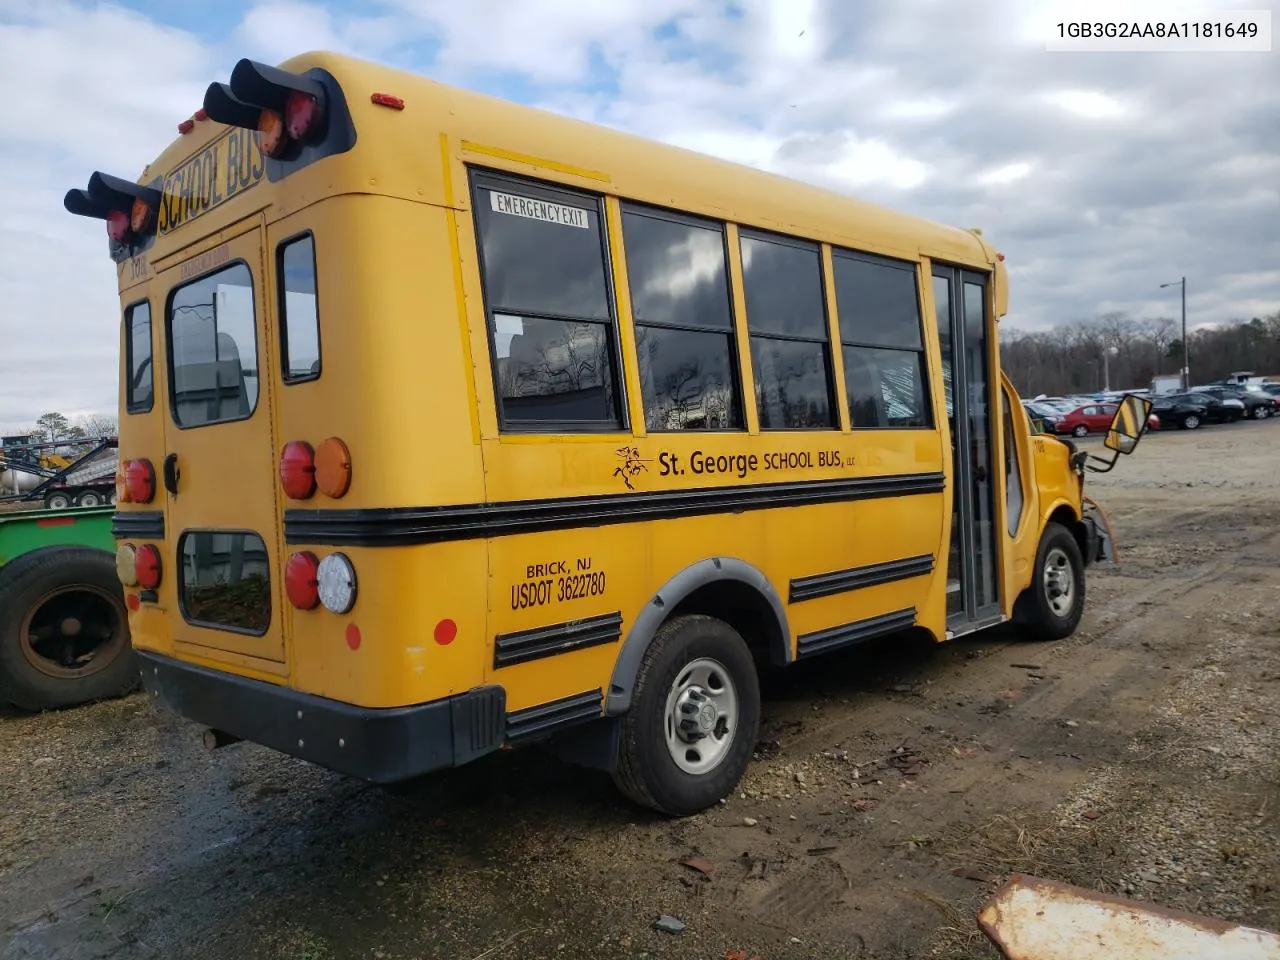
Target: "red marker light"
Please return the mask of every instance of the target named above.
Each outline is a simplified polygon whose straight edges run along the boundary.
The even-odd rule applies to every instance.
[[[373,93],[371,96],[371,103],[387,107],[398,110],[403,110],[405,106],[404,100],[391,94],[381,93]]]
[[[191,132],[194,128],[194,120],[188,118],[178,124],[178,130],[180,134],[185,135]]]
[[[193,118],[197,121],[204,121],[208,119],[208,115],[203,107],[196,110]]]
[[[361,632],[356,624],[352,623],[347,626],[345,633],[346,642],[349,648],[353,651],[358,650],[362,642]]]
[[[455,622],[450,619],[443,619],[436,624],[434,631],[434,638],[438,645],[446,646],[452,643],[456,637],[457,633],[457,627]]]

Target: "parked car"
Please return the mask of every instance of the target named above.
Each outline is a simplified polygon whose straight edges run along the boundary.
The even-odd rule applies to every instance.
[[[1210,421],[1220,423],[1234,423],[1244,418],[1246,410],[1242,401],[1230,397],[1223,399],[1208,393],[1202,392],[1199,388],[1187,391],[1185,395],[1202,400],[1206,407],[1206,416]]]
[[[1197,429],[1205,423],[1212,421],[1208,411],[1209,401],[1219,403],[1211,398],[1182,394],[1165,394],[1154,398],[1152,412],[1159,417],[1162,425],[1169,426],[1174,425],[1183,429]]]
[[[1092,432],[1104,433],[1108,428],[1117,408],[1116,404],[1104,403],[1095,403],[1077,407],[1063,415],[1054,425],[1054,432],[1064,434],[1071,434],[1077,437],[1083,437]]]
[[[1243,404],[1244,415],[1252,419],[1265,419],[1276,413],[1277,399],[1266,392],[1232,385],[1211,385],[1202,387],[1195,387],[1193,392],[1206,394],[1223,401],[1236,400]]]
[[[1061,420],[1063,415],[1062,411],[1048,404],[1031,401],[1024,401],[1024,405],[1029,417],[1039,430],[1045,433],[1057,433],[1055,425]]]

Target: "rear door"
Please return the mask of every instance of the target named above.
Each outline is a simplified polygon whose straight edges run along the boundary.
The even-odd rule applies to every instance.
[[[166,457],[159,478],[166,504],[166,575],[175,578],[180,617],[174,617],[177,653],[232,662],[280,674],[286,659],[280,608],[278,522],[272,392],[271,279],[263,258],[264,229],[260,215],[221,232],[215,244],[176,260],[158,275],[167,365]]]

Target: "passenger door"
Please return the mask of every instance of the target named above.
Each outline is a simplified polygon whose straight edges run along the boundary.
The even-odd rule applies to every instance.
[[[948,487],[952,500],[952,529],[947,571],[947,629],[950,636],[971,632],[1002,620],[999,591],[997,532],[999,528],[994,484],[1000,476],[993,469],[994,430],[996,421],[988,319],[988,276],[935,263],[933,270],[933,291],[953,451],[953,473]]]
[[[180,618],[175,618],[175,651],[181,655],[208,657],[281,674],[286,659],[280,610],[277,484],[272,409],[275,362],[269,330],[272,280],[262,254],[264,231],[260,216],[223,231],[217,244],[186,253],[158,274],[157,304],[163,304],[163,341],[166,354],[166,458],[158,467],[158,496],[165,499],[166,527],[165,577],[173,581]]]

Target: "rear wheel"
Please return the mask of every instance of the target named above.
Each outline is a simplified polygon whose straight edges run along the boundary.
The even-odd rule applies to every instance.
[[[760,709],[758,678],[751,652],[738,632],[724,622],[706,615],[673,618],[658,631],[645,655],[638,673],[631,710],[623,717],[621,742],[614,778],[620,790],[636,802],[672,816],[688,816],[712,806],[732,791],[748,767],[758,732]]]
[[[1083,559],[1079,545],[1070,531],[1060,524],[1051,522],[1046,526],[1038,549],[1032,583],[1018,599],[1014,615],[1034,640],[1057,640],[1067,637],[1075,631],[1083,614],[1085,601],[1085,584]]]
[[[112,554],[86,547],[57,546],[26,553],[0,569],[0,698],[28,710],[53,709],[122,695],[137,687],[140,676],[130,644],[127,616]]]
[[[1182,428],[1190,430],[1197,429],[1201,424],[1200,418],[1197,414],[1189,413],[1183,416],[1181,420]]]
[[[45,505],[47,509],[52,509],[57,510],[70,508],[72,504],[72,498],[69,493],[62,491],[56,491],[50,493],[45,496]]]
[[[1072,432],[1077,437],[1084,437],[1088,435],[1089,430],[1086,424],[1080,424],[1075,427]]]
[[[1270,409],[1264,405],[1258,405],[1253,412],[1253,417],[1258,420],[1262,420],[1268,418],[1270,415]]]
[[[79,494],[75,499],[75,505],[83,507],[93,507],[98,506],[105,502],[103,496],[96,491],[92,490],[87,490]]]

